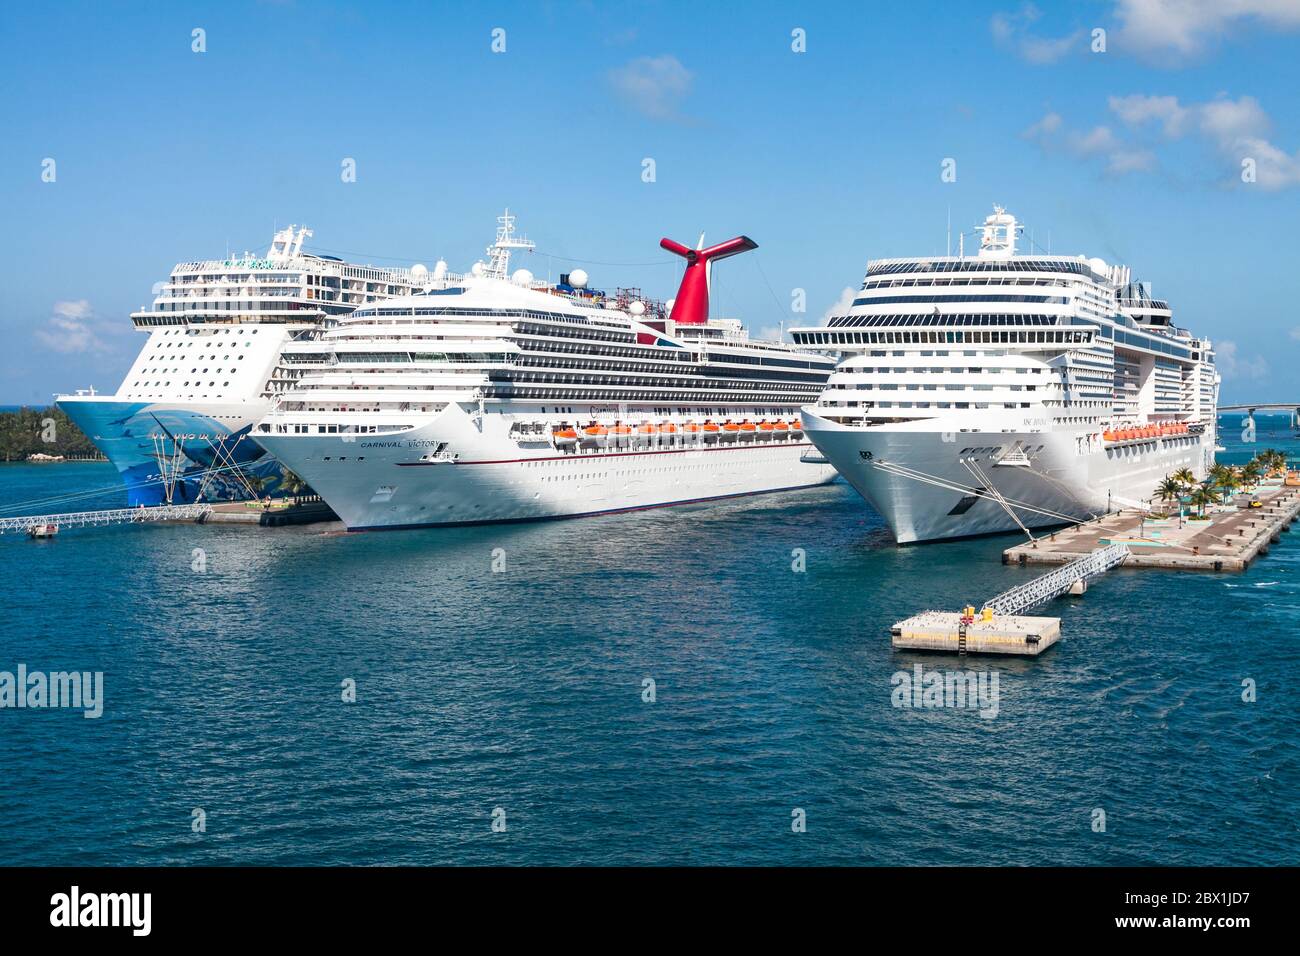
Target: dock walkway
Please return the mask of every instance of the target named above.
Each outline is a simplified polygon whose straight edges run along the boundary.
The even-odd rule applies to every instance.
[[[1111,544],[1123,543],[1131,550],[1124,567],[1147,567],[1204,571],[1244,570],[1255,558],[1266,553],[1300,515],[1300,488],[1275,484],[1261,487],[1257,493],[1262,505],[1258,508],[1221,507],[1207,513],[1207,521],[1189,517],[1153,519],[1139,511],[1125,511],[1105,516],[1004,550],[1002,563],[1033,564],[1060,564],[1073,561]]]

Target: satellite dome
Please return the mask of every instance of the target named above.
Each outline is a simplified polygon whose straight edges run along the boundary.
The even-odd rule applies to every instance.
[[[473,264],[471,271],[472,275],[477,276],[481,276],[483,273],[485,268],[483,263],[480,261]]]
[[[630,303],[629,310],[633,315],[641,315],[645,313],[646,307],[642,301],[637,300]]]
[[[512,276],[512,281],[517,285],[526,287],[532,283],[534,277],[531,271],[522,268],[515,271]]]
[[[569,273],[569,283],[573,288],[582,289],[586,287],[589,279],[587,272],[581,269],[575,269]]]
[[[427,275],[428,271],[427,267],[421,263],[416,263],[411,268],[411,274],[415,277],[421,278]]]
[[[447,270],[447,263],[443,260],[439,259],[435,265],[433,275],[434,279],[439,280],[445,277]]]
[[[1108,269],[1107,263],[1103,260],[1099,258],[1093,258],[1089,260],[1089,265],[1095,273],[1103,275],[1107,273]]]

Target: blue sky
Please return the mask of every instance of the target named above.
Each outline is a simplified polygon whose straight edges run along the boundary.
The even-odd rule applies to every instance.
[[[740,316],[755,330],[815,322],[861,277],[867,258],[943,252],[948,214],[955,230],[973,227],[997,201],[1018,215],[1038,246],[1125,262],[1173,305],[1177,321],[1219,342],[1225,400],[1300,401],[1300,267],[1300,0],[1240,0],[1228,14],[1216,0],[1107,0],[1093,3],[723,4],[310,3],[306,2],[4,4],[0,20],[0,248],[9,278],[0,311],[0,403],[39,402],[76,387],[116,388],[142,341],[127,319],[176,261],[265,247],[275,226],[304,221],[315,230],[314,248],[387,265],[446,258],[455,270],[478,258],[506,204],[539,249],[526,264],[541,276],[583,262],[597,286],[636,285],[661,298],[674,294],[680,265],[656,246],[659,238],[752,236],[761,248],[716,269],[714,313]],[[793,289],[806,290],[807,313],[791,313]],[[341,163],[356,160],[357,182],[342,182]],[[941,181],[943,160],[956,160],[956,182]],[[205,30],[206,52],[192,51],[194,29]],[[45,159],[55,160],[55,182],[41,181]],[[504,30],[505,52],[492,52],[495,28]],[[1242,159],[1253,161],[1254,182],[1242,182]],[[793,51],[795,29],[805,31],[806,52]],[[1105,52],[1093,52],[1095,29],[1105,30]],[[655,182],[642,179],[644,159],[654,159]]]

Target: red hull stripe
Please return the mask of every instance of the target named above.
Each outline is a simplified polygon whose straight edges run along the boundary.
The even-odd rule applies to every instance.
[[[454,465],[487,465],[521,463],[543,461],[576,461],[601,460],[610,458],[654,455],[677,454],[699,451],[730,451],[780,447],[788,448],[805,447],[813,447],[810,442],[786,442],[779,445],[767,444],[751,444],[722,447],[660,450],[652,451],[604,453],[590,455],[566,455],[498,460],[454,461]],[[397,462],[397,467],[410,467],[444,465],[445,462],[429,461]]]

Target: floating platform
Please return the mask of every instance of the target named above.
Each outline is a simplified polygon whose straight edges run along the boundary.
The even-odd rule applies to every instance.
[[[1268,553],[1270,545],[1278,542],[1300,515],[1300,489],[1274,483],[1258,489],[1259,508],[1222,507],[1207,514],[1206,520],[1193,520],[1189,516],[1155,519],[1136,509],[1107,515],[1004,550],[1003,564],[1061,564],[1073,561],[1107,545],[1121,543],[1131,550],[1123,566],[1202,571],[1243,571],[1256,558]]]
[[[1061,639],[1060,618],[1014,615],[994,615],[988,620],[978,617],[966,626],[964,640],[961,633],[961,614],[956,612],[926,611],[893,625],[891,629],[891,642],[894,649],[965,653],[1036,656]]]

